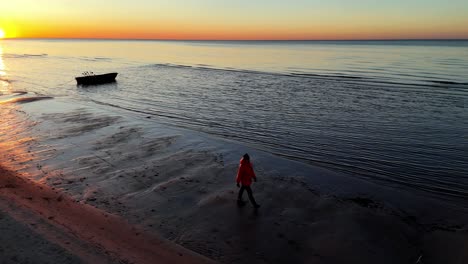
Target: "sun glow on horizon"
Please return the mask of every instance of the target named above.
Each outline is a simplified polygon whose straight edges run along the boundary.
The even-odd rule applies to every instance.
[[[131,39],[230,40],[338,40],[361,39],[468,39],[468,15],[468,0],[455,0],[449,5],[446,0],[408,1],[402,0],[383,0],[379,1],[361,0],[352,1],[342,0],[323,1],[313,0],[292,0],[287,3],[279,0],[261,0],[257,1],[239,0],[223,4],[213,0],[195,0],[191,1],[175,0],[119,0],[110,6],[104,1],[85,0],[77,1],[49,0],[47,5],[42,5],[38,0],[1,1],[0,8],[2,12],[0,19],[0,39],[29,38],[76,38]]]

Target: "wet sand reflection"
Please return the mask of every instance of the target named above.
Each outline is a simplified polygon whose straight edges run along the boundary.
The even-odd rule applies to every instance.
[[[35,122],[30,120],[26,114],[20,107],[18,104],[0,104],[0,114],[1,118],[0,127],[0,164],[5,168],[14,172],[19,172],[25,177],[38,180],[38,176],[49,173],[42,166],[38,165],[38,161],[47,157],[46,153],[40,153],[45,146],[41,147],[36,137],[31,132],[32,128],[37,124]],[[6,97],[11,97],[9,96],[0,96],[0,102]],[[12,100],[11,98],[7,100]]]
[[[6,77],[6,67],[3,58],[3,54],[4,56],[2,44],[0,41],[0,94],[4,94],[9,92],[11,88],[10,87],[9,83]]]

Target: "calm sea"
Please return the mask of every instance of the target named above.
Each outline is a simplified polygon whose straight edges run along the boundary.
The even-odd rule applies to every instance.
[[[284,157],[345,172],[352,177],[357,177],[381,184],[418,191],[444,199],[466,202],[468,195],[468,52],[468,41],[299,41],[295,42],[189,41],[100,41],[78,40],[2,40],[0,44],[0,90],[4,93],[18,89],[58,97],[69,97],[110,107],[120,108],[156,118],[160,122],[195,130],[241,142]],[[118,83],[96,87],[77,87],[73,79],[84,71],[100,72],[119,71]]]

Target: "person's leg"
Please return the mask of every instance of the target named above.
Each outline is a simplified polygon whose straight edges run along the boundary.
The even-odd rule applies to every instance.
[[[258,208],[259,206],[256,202],[253,196],[252,189],[251,190],[250,186],[246,186],[245,188],[248,194],[249,198],[249,199],[254,207]]]
[[[242,185],[240,188],[238,195],[238,201],[242,201],[242,197],[245,187]]]

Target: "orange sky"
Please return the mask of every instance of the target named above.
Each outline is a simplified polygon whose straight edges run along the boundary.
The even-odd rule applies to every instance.
[[[110,2],[84,0],[80,1],[62,0],[41,1],[25,0],[1,2],[0,28],[6,30],[7,38],[103,38],[142,39],[409,39],[432,38],[468,38],[468,1],[451,0],[449,6],[445,1],[431,0],[421,1],[415,0],[408,3],[402,0],[386,1],[357,0],[351,4],[344,0],[317,1],[291,0],[285,5],[285,1],[265,0],[251,1],[239,0],[234,3],[219,3],[222,1],[206,0],[183,1],[179,0],[132,0],[117,0]]]

